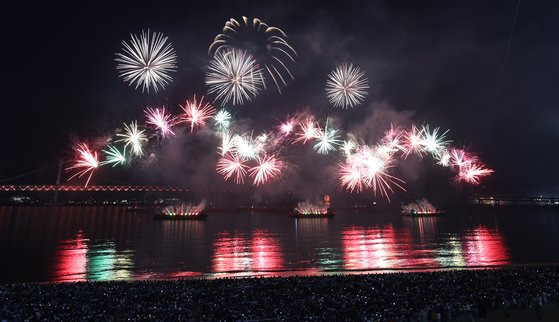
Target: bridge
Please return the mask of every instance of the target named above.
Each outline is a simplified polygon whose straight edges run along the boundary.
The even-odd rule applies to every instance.
[[[53,192],[57,191],[64,192],[186,192],[191,191],[187,188],[170,186],[143,186],[121,185],[91,185],[87,186],[77,185],[0,185],[0,192],[47,192],[51,191]]]
[[[470,201],[475,204],[484,205],[519,205],[542,206],[559,206],[559,197],[549,196],[530,197],[526,196],[481,196],[477,195],[470,198]]]

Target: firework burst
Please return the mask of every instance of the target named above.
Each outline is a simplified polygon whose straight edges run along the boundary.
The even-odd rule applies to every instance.
[[[176,124],[176,119],[171,115],[167,113],[165,108],[163,107],[161,108],[147,108],[144,112],[147,119],[146,123],[153,126],[160,131],[162,137],[164,138],[170,135],[176,134],[172,131],[172,127]]]
[[[209,48],[209,55],[216,55],[224,50],[226,52],[236,48],[249,51],[256,60],[262,65],[265,72],[275,84],[281,94],[281,88],[287,84],[293,77],[288,66],[295,62],[296,52],[288,42],[287,36],[280,28],[269,26],[258,18],[249,19],[243,16],[241,21],[232,18],[226,22],[221,34],[217,35]]]
[[[245,160],[252,159],[257,159],[260,153],[263,149],[263,142],[258,137],[255,139],[250,135],[235,135],[232,139],[233,151],[240,156]]]
[[[435,158],[440,158],[448,145],[448,144],[452,142],[451,140],[446,140],[446,134],[450,131],[448,130],[439,135],[439,127],[435,127],[431,132],[428,124],[421,129],[422,136],[421,141],[422,150],[431,154]]]
[[[281,173],[283,163],[276,158],[273,154],[272,156],[257,157],[257,166],[253,167],[249,169],[249,174],[254,180],[254,185],[264,184],[278,177]]]
[[[67,180],[69,181],[75,177],[81,178],[83,176],[89,173],[85,186],[87,186],[92,176],[94,171],[100,166],[98,158],[97,152],[91,152],[89,148],[86,144],[83,143],[76,145],[75,150],[77,154],[77,158],[70,167],[66,168],[66,170],[78,169],[78,171]]]
[[[222,109],[217,112],[213,118],[215,123],[215,126],[222,130],[224,130],[228,129],[231,122],[232,117],[230,113],[226,110]]]
[[[411,154],[414,154],[418,156],[422,156],[423,151],[422,147],[423,137],[423,131],[418,129],[415,125],[412,125],[411,129],[405,133],[403,143],[403,154],[405,158]]]
[[[163,88],[173,79],[168,73],[175,72],[177,68],[175,52],[167,37],[161,33],[153,32],[150,37],[150,32],[148,28],[147,33],[142,30],[140,35],[131,35],[130,43],[122,41],[122,53],[116,53],[117,57],[114,61],[118,62],[117,69],[121,78],[130,85],[135,84],[135,88],[142,87],[142,92],[149,91],[151,87],[156,93],[159,88]]]
[[[358,67],[345,63],[340,65],[329,74],[326,84],[326,92],[331,104],[335,107],[350,108],[361,104],[367,95],[368,81],[364,72]]]
[[[395,166],[395,160],[391,157],[379,156],[375,150],[366,146],[362,146],[357,149],[355,153],[346,158],[346,162],[339,165],[340,182],[343,187],[352,192],[354,191],[359,192],[366,188],[372,188],[375,195],[379,192],[381,196],[386,197],[390,202],[389,194],[394,192],[392,186],[397,187],[405,191],[403,187],[404,181],[388,173],[389,170]]]
[[[227,154],[218,161],[217,166],[217,172],[223,176],[225,180],[228,180],[234,176],[236,184],[242,184],[246,175],[248,166],[245,165],[243,159],[236,155],[231,154]]]
[[[223,51],[218,52],[210,62],[206,76],[206,84],[209,88],[207,93],[212,94],[216,94],[215,100],[219,100],[222,104],[226,104],[230,102],[234,105],[242,105],[246,101],[250,101],[256,96],[263,86],[263,79],[262,72],[258,65],[252,56],[244,51],[233,49],[235,50]]]
[[[122,138],[114,142],[125,142],[125,149],[129,147],[132,153],[137,156],[143,156],[143,149],[142,147],[144,142],[148,141],[146,135],[144,134],[145,130],[139,130],[138,126],[137,121],[133,121],[129,125],[125,123],[124,126],[125,127],[124,132],[126,133],[118,133],[117,136]]]
[[[280,124],[279,128],[280,132],[284,135],[288,135],[291,134],[294,129],[294,122],[291,120],[287,120],[287,121],[281,124]]]
[[[296,138],[294,141],[294,143],[301,141],[305,143],[309,140],[311,140],[319,138],[321,134],[320,129],[317,125],[315,121],[309,118],[304,122],[299,124],[301,132],[297,133]]]
[[[494,172],[494,170],[487,168],[483,164],[469,163],[461,168],[457,178],[458,182],[462,181],[476,185],[480,183],[481,178],[489,175]]]
[[[314,146],[314,149],[317,150],[317,153],[327,155],[331,151],[335,151],[338,149],[335,147],[341,144],[340,136],[336,133],[339,131],[334,129],[329,125],[329,121],[327,118],[324,130],[320,130],[317,138],[317,142]]]
[[[105,161],[101,161],[99,165],[112,164],[113,167],[117,165],[122,165],[126,162],[125,151],[124,149],[121,153],[116,147],[112,146],[108,146],[108,149],[103,151],[105,154]]]
[[[204,96],[198,101],[195,95],[191,99],[187,100],[184,106],[181,106],[184,112],[181,116],[181,121],[190,124],[191,133],[192,131],[193,133],[194,127],[201,126],[205,125],[206,121],[210,118],[215,114],[215,110],[213,106],[209,103],[204,101]]]

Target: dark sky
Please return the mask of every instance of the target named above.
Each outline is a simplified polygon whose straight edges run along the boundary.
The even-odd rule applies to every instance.
[[[3,50],[2,104],[0,180],[35,169],[69,154],[72,137],[90,140],[107,134],[124,121],[142,118],[142,108],[148,104],[167,103],[177,112],[178,105],[193,94],[205,92],[204,73],[208,61],[207,48],[226,20],[243,16],[258,17],[271,25],[281,27],[289,36],[300,57],[294,68],[296,80],[289,85],[281,96],[273,92],[262,93],[254,102],[235,110],[238,117],[252,119],[254,127],[268,128],[278,119],[309,104],[315,114],[338,116],[347,130],[353,128],[377,110],[386,110],[403,115],[420,124],[426,122],[451,129],[450,135],[455,144],[472,148],[496,173],[480,188],[503,193],[559,194],[559,97],[558,84],[559,64],[555,61],[559,55],[559,4],[552,1],[525,1],[520,4],[517,22],[504,72],[503,63],[517,1],[505,1],[346,1],[329,2],[205,1],[172,3],[154,2],[124,4],[95,2],[25,5],[5,11],[2,21],[4,45]],[[169,36],[177,52],[179,69],[172,84],[162,93],[146,95],[127,86],[117,77],[114,59],[122,40],[147,28],[162,32]],[[323,89],[326,76],[333,67],[344,61],[354,62],[365,70],[372,86],[366,104],[351,110],[342,111],[329,105]],[[422,186],[429,185],[431,172],[425,170],[410,182]],[[136,172],[124,171],[99,174],[123,179]],[[51,174],[37,175],[31,181],[52,180]]]

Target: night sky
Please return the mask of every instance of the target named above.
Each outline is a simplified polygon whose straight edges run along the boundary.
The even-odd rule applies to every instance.
[[[254,130],[262,130],[306,106],[316,115],[336,117],[344,130],[364,129],[373,133],[382,132],[394,121],[428,123],[449,129],[455,145],[465,146],[478,153],[483,161],[497,172],[480,186],[466,188],[468,193],[487,191],[502,193],[559,194],[559,116],[558,65],[559,5],[555,2],[520,2],[517,20],[504,69],[505,55],[517,2],[512,1],[348,1],[326,2],[207,1],[172,3],[154,2],[122,4],[89,2],[25,5],[5,11],[2,23],[4,31],[2,93],[0,180],[39,168],[71,154],[72,139],[92,140],[110,133],[124,122],[142,118],[145,105],[166,104],[176,113],[180,104],[192,95],[205,93],[204,76],[208,60],[208,46],[229,18],[256,17],[285,31],[300,57],[293,69],[295,78],[281,95],[273,91],[263,92],[251,103],[232,109],[238,118],[249,119]],[[129,35],[149,28],[169,36],[178,56],[178,69],[173,81],[163,92],[146,94],[123,83],[116,72],[115,54]],[[122,182],[174,184],[198,184],[215,174],[205,170],[207,158],[198,156],[215,153],[189,137],[185,161],[169,161],[163,165],[119,170],[101,170],[95,183],[112,183],[102,178],[113,178]],[[355,109],[343,110],[330,106],[324,91],[325,78],[333,67],[347,61],[359,65],[366,73],[371,86],[366,102]],[[401,175],[408,181],[411,191],[428,187],[462,189],[450,183],[451,173],[434,168],[426,163],[402,165]],[[317,183],[324,174],[305,173],[317,164],[335,164],[337,159],[321,160],[315,155],[312,160],[300,160],[302,176]],[[50,171],[13,182],[52,183],[57,172]],[[301,188],[298,184],[285,184],[291,189]],[[172,169],[180,179],[165,172]],[[373,129],[362,124],[371,120]]]

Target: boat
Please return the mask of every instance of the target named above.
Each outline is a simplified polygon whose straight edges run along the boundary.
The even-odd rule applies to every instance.
[[[435,211],[402,211],[402,216],[414,217],[433,216],[441,216],[446,214],[446,211],[441,210],[437,210]]]
[[[331,218],[335,216],[335,213],[331,211],[329,211],[325,213],[303,213],[296,211],[292,211],[290,215],[290,217],[297,218]]]
[[[201,212],[196,214],[177,214],[173,213],[169,214],[161,212],[159,212],[154,215],[154,220],[204,220],[207,218],[207,214],[205,212]]]

